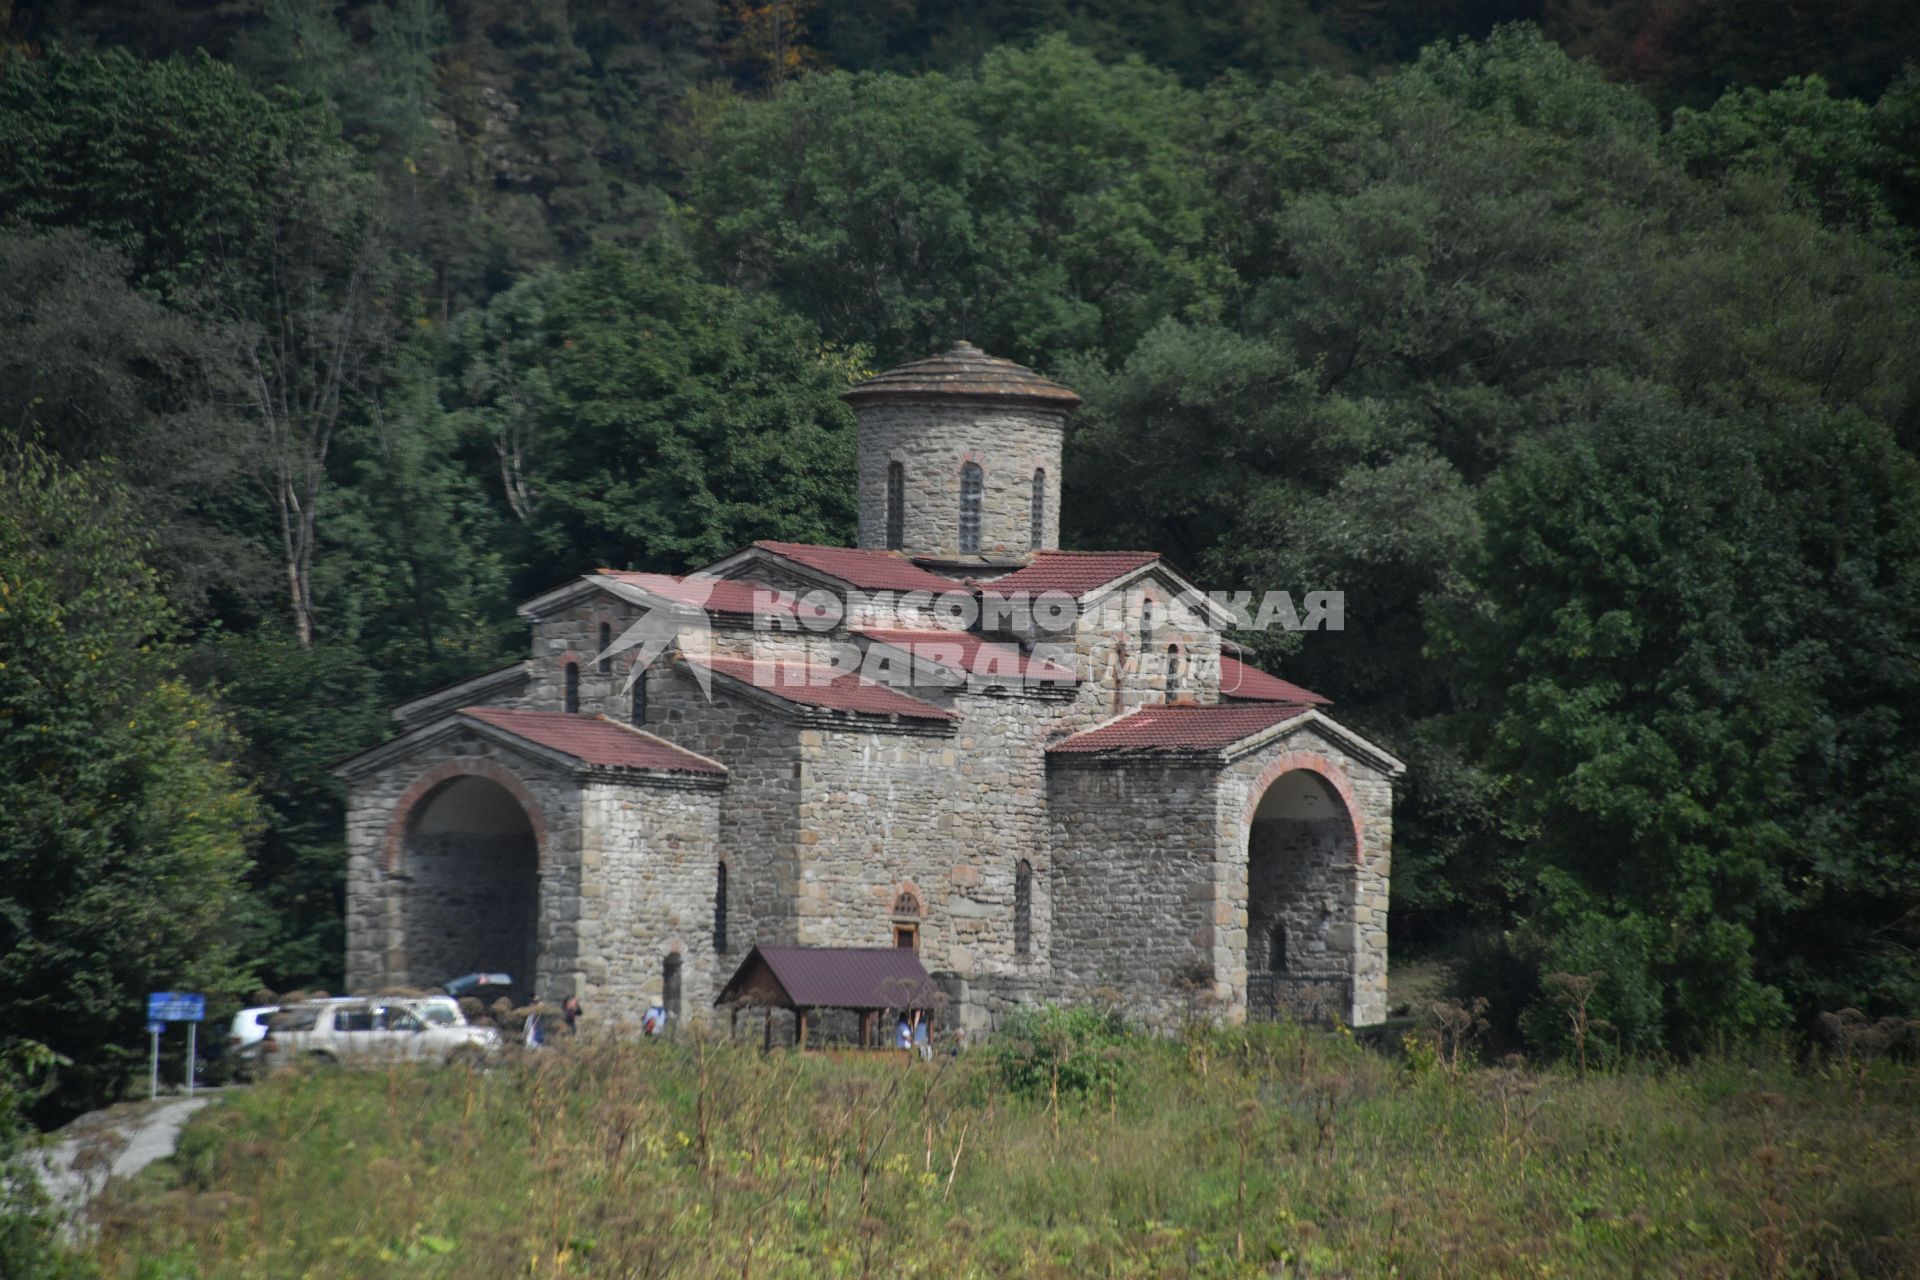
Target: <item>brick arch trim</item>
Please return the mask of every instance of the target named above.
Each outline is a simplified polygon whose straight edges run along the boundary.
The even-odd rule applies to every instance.
[[[1364,863],[1365,854],[1364,823],[1355,793],[1345,773],[1328,758],[1315,752],[1303,751],[1287,751],[1274,758],[1261,773],[1252,787],[1242,823],[1243,828],[1250,829],[1256,811],[1271,785],[1286,774],[1298,771],[1314,772],[1334,789],[1345,807],[1352,826],[1356,864]]]
[[[407,827],[417,806],[445,783],[464,776],[481,777],[499,785],[513,796],[527,817],[536,841],[536,865],[541,872],[547,868],[549,839],[548,827],[539,803],[521,780],[508,770],[492,761],[484,759],[456,759],[442,762],[430,768],[411,784],[396,804],[381,844],[381,865],[383,872],[391,873],[399,866]]]

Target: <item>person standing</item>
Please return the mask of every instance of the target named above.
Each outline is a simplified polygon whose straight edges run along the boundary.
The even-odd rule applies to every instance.
[[[527,1049],[538,1049],[544,1042],[544,1036],[541,1024],[541,1013],[539,1004],[535,1002],[529,1005],[526,1012],[523,1033],[523,1043]]]

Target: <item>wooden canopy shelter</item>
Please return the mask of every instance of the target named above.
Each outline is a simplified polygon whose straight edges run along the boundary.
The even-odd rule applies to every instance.
[[[772,1011],[785,1008],[795,1015],[795,1044],[805,1047],[810,1009],[846,1009],[860,1014],[860,1042],[863,1047],[884,1045],[877,1035],[879,1013],[886,1011],[916,1012],[929,1020],[947,998],[926,972],[913,948],[829,948],[794,946],[753,946],[715,1000],[715,1006],[730,1005],[735,1029],[742,1007],[766,1010],[766,1045],[772,1046]]]

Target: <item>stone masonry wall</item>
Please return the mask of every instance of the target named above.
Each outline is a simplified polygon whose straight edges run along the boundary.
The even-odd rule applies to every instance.
[[[1314,820],[1275,819],[1254,821],[1249,844],[1248,971],[1347,978],[1348,957],[1340,947],[1338,934],[1349,918],[1344,897],[1353,862],[1352,825],[1343,817]],[[1271,962],[1275,926],[1283,929],[1284,962],[1276,969]]]
[[[951,1015],[964,1027],[984,1029],[997,1002],[1028,997],[1046,985],[1052,944],[1052,856],[1046,806],[1044,746],[1055,725],[1071,717],[1071,700],[1055,695],[976,690],[949,692],[920,688],[915,693],[962,716],[956,730],[931,732],[918,726],[801,730],[807,796],[802,809],[800,939],[813,945],[889,946],[896,922],[917,924],[921,958],[931,973],[949,975],[962,999]],[[1016,948],[1016,884],[1021,861],[1030,865],[1029,946],[1023,954]],[[917,916],[895,914],[900,893],[909,891],[921,907]]]
[[[1111,987],[1123,992],[1131,1008],[1147,1017],[1177,1018],[1192,1006],[1194,982],[1205,989],[1213,978],[1215,930],[1218,923],[1216,801],[1213,769],[1203,765],[1053,759],[1047,779],[1054,853],[1052,944],[1053,994],[1061,1000],[1083,999],[1096,988]]]
[[[1170,593],[1170,584],[1151,579],[1087,604],[1071,630],[1058,633],[1037,632],[1037,640],[1051,658],[1072,662],[1080,677],[1073,711],[1049,729],[1083,730],[1137,709],[1174,699],[1204,703],[1218,702],[1220,635],[1207,627],[1179,627],[1165,623],[1150,630],[1143,629],[1147,601],[1164,602]]]
[[[476,971],[507,972],[525,984],[538,969],[537,847],[530,830],[522,834],[491,837],[472,833],[414,834],[407,840],[403,857],[409,879],[392,887],[405,898],[401,911],[409,973],[420,986]]]
[[[582,1000],[596,1025],[635,1031],[648,1007],[662,1002],[665,962],[669,955],[680,956],[682,1018],[706,1017],[718,985],[731,975],[732,965],[714,951],[714,909],[720,851],[721,788],[711,784],[650,782],[637,785],[594,781],[584,793],[583,901],[580,924]]]
[[[1033,471],[1044,468],[1046,497],[1039,546],[1058,547],[1061,458],[1065,416],[1056,410],[944,399],[937,402],[888,402],[865,404],[856,409],[859,422],[859,547],[885,548],[888,464],[899,461],[904,469],[904,549],[919,554],[958,554],[960,475],[964,463],[976,462],[983,470],[981,552],[988,554],[1024,553],[1034,544],[1030,524]]]
[[[790,944],[797,940],[795,897],[802,789],[798,727],[750,698],[729,692],[725,682],[715,679],[710,698],[685,669],[676,667],[656,672],[648,729],[684,747],[722,761],[729,769],[727,788],[720,798],[715,861],[724,858],[729,866],[729,947],[726,956],[713,962],[730,972],[754,943]],[[711,952],[711,936],[702,944]]]

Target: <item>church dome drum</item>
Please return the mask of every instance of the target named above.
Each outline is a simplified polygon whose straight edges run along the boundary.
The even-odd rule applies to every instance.
[[[859,544],[862,548],[900,550],[919,557],[987,563],[1017,561],[1033,551],[1058,548],[1060,471],[1065,419],[1082,401],[1076,392],[963,341],[946,352],[883,372],[844,394],[859,422]]]

